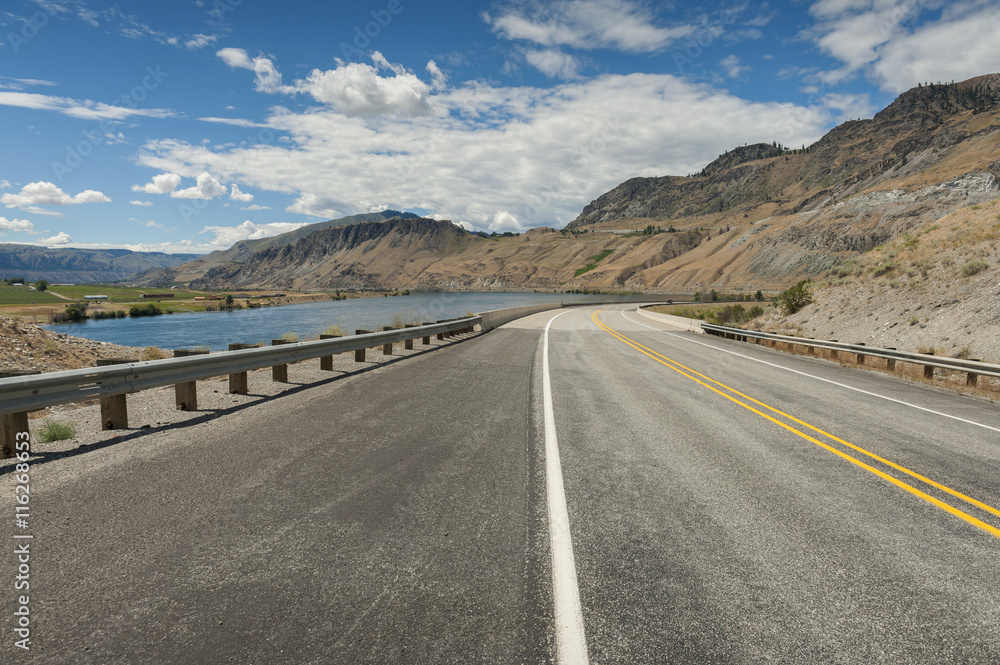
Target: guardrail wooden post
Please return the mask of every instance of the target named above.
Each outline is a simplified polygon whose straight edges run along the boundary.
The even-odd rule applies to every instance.
[[[896,359],[892,358],[888,358],[886,361],[886,367],[887,371],[891,372],[895,372],[896,364]],[[896,347],[884,347],[888,350],[896,350]]]
[[[411,338],[404,341],[404,350],[413,350],[414,346],[414,340]],[[412,328],[416,326],[409,324],[405,324],[403,328]]]
[[[15,444],[19,433],[29,432],[28,413],[15,413],[3,415],[0,425],[0,458],[10,458],[15,456]],[[18,452],[30,452],[30,438],[29,441],[29,448]]]
[[[365,362],[366,356],[366,349],[357,349],[355,352],[355,362]],[[355,335],[367,334],[371,331],[362,329],[355,330]]]
[[[320,369],[323,371],[333,371],[333,355],[323,356],[320,359]],[[338,338],[342,335],[328,334],[320,334],[320,340]]]
[[[16,450],[17,434],[29,432],[28,412],[5,414],[0,421],[0,459],[10,458],[14,456],[16,452],[30,452],[30,437],[28,443],[28,447],[21,450]],[[37,370],[31,371],[6,371],[0,372],[0,378],[35,375],[42,374]]]
[[[101,423],[104,431],[128,428],[128,418],[126,394],[118,394],[100,398]],[[109,358],[111,359],[98,359],[97,363],[98,367],[140,362],[134,359]]]
[[[177,410],[188,411],[193,411],[198,409],[196,381],[175,384],[175,402]],[[177,358],[208,354],[209,350],[195,349],[178,349],[173,351],[173,357]]]
[[[233,373],[228,375],[229,383],[229,393],[245,395],[249,393],[248,380],[248,371]],[[240,350],[259,347],[259,345],[254,345],[242,343],[232,343],[227,346],[229,351]]]
[[[972,372],[968,372],[967,375],[966,387],[973,387],[977,386],[978,382],[978,374]],[[973,362],[981,362],[981,359],[969,359]]]
[[[856,363],[859,367],[865,365],[866,357],[863,353],[857,353]],[[856,345],[859,346],[865,346],[865,343],[857,342]]]
[[[272,380],[275,382],[288,383],[288,371],[287,364],[281,364],[272,366]],[[272,346],[284,345],[290,343],[288,340],[280,339],[273,339],[271,343]]]
[[[389,356],[393,355],[393,343],[387,343],[382,345],[382,354],[385,356]],[[382,327],[382,332],[390,331],[396,329],[390,325],[386,327]]]
[[[925,379],[933,380],[934,375],[934,367],[930,365],[925,365],[923,369],[923,375]]]
[[[431,335],[427,335],[422,338],[422,344],[425,345],[430,345],[431,343]],[[426,326],[429,325],[433,325],[429,322],[423,322],[422,325]]]
[[[446,336],[446,333],[438,333],[436,338],[440,341],[444,340]],[[438,323],[443,323],[447,321],[448,320],[439,320],[435,322]]]

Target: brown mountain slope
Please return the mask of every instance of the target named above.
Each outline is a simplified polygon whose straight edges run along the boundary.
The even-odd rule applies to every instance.
[[[397,288],[501,290],[515,288],[570,288],[584,284],[573,276],[593,259],[604,251],[623,262],[651,266],[690,250],[701,242],[704,233],[688,232],[647,237],[639,235],[624,237],[608,234],[585,234],[579,237],[549,229],[535,229],[518,237],[488,238],[469,233],[450,222],[427,219],[399,219],[318,231],[292,245],[265,250],[248,257],[244,263],[215,266],[192,284],[202,288],[270,288],[310,290],[340,288]],[[621,288],[620,270],[607,274],[604,258],[592,272],[603,274],[610,287]]]

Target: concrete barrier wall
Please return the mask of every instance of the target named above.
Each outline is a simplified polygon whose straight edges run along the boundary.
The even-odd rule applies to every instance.
[[[482,321],[481,325],[483,332],[487,332],[512,321],[536,313],[561,308],[562,304],[557,302],[547,304],[507,308],[481,313]]]
[[[639,315],[647,319],[675,327],[682,330],[705,334],[701,326],[701,320],[692,319],[648,311],[645,306],[637,309]]]

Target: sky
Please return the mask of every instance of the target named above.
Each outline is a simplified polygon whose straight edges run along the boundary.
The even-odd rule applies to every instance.
[[[390,208],[453,221],[471,230],[516,232],[539,226],[562,228],[596,197],[632,177],[694,174],[726,150],[748,143],[776,141],[790,147],[809,145],[842,121],[870,117],[917,83],[957,81],[1000,70],[1000,4],[994,1],[874,0],[648,2],[644,0],[513,0],[446,2],[423,0],[326,1],[186,0],[153,3],[128,0],[5,0],[0,13],[0,242],[200,254],[329,219]]]

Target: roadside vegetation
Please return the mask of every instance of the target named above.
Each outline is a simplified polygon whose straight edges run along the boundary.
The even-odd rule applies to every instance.
[[[46,420],[44,424],[37,430],[36,436],[39,441],[46,443],[71,439],[76,436],[76,427],[74,423],[70,422],[58,422],[51,420]]]
[[[650,311],[699,320],[712,324],[721,325],[741,325],[749,323],[765,313],[765,309],[758,304],[747,308],[740,304],[720,305],[696,304],[680,304],[676,305],[664,305],[652,307]]]
[[[809,288],[812,280],[802,280],[792,287],[780,293],[776,299],[776,303],[785,315],[789,315],[797,313],[807,305],[813,303],[813,295]]]

